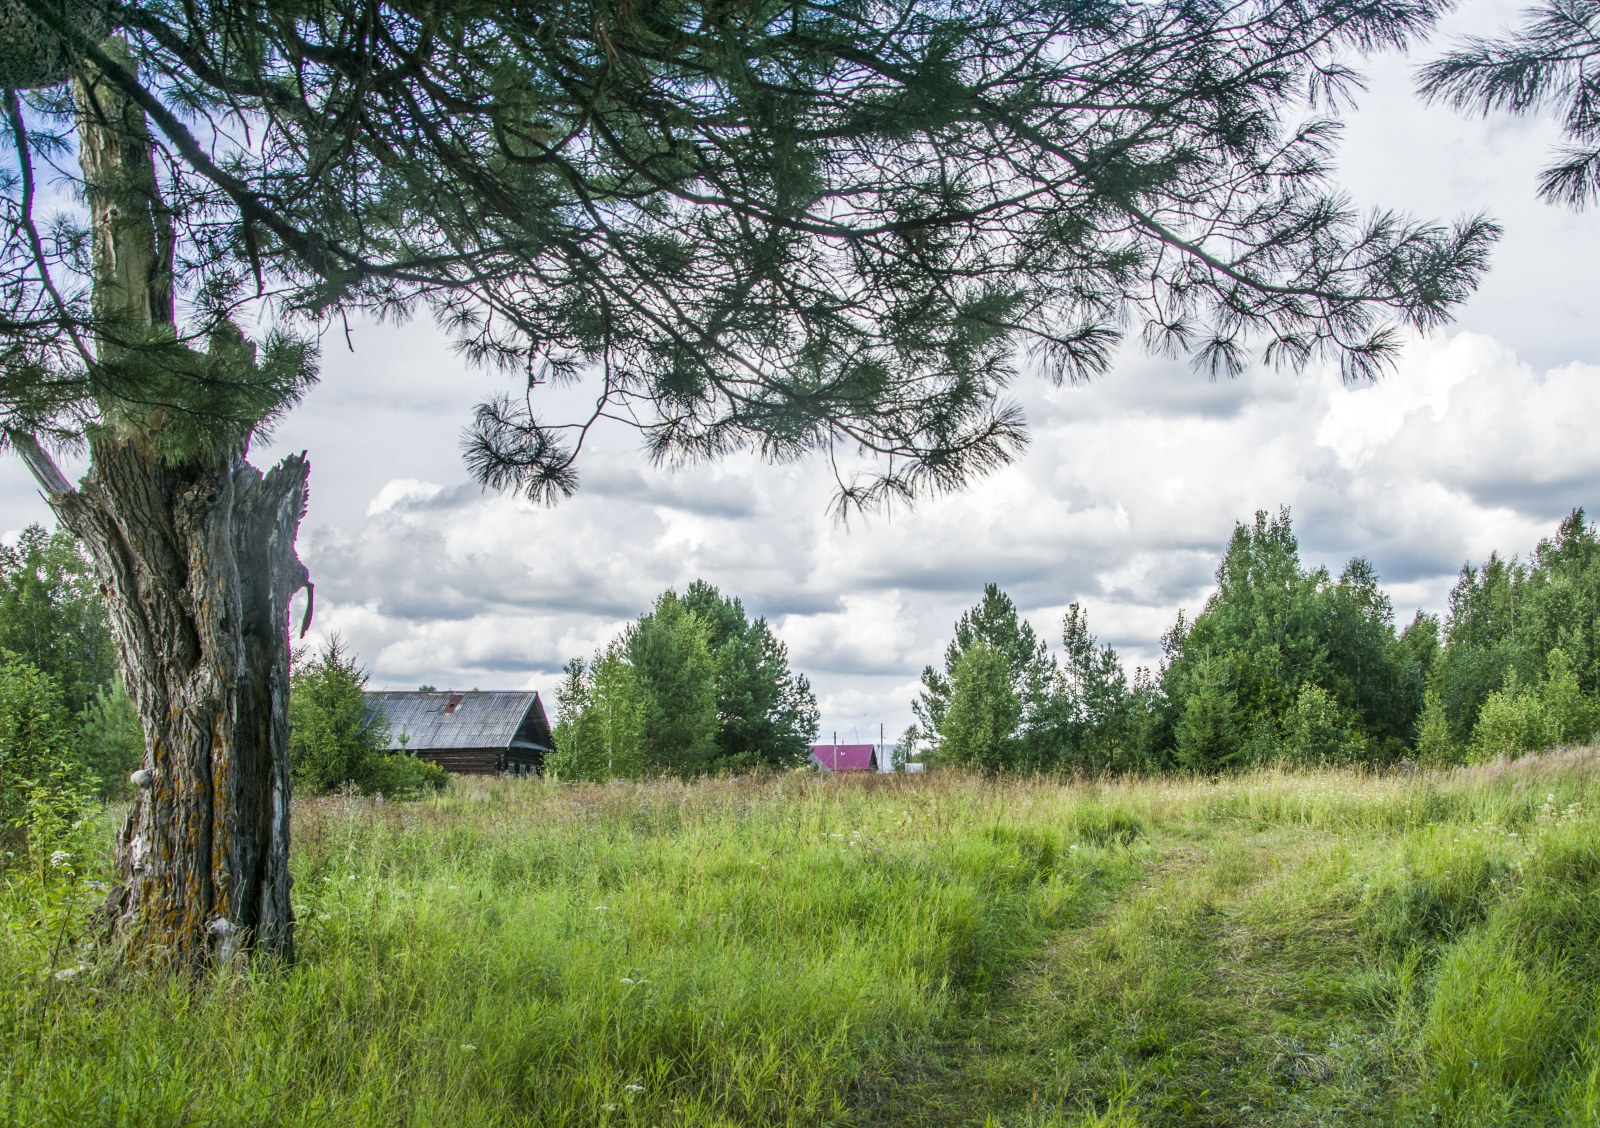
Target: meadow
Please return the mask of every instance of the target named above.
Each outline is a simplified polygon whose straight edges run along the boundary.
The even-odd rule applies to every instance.
[[[230,970],[199,989],[113,970],[82,938],[100,857],[8,871],[0,901],[0,1122],[23,1125],[994,1125],[1122,1128],[1163,1125],[1575,1125],[1600,1123],[1600,752],[1577,750],[1432,774],[1325,772],[1065,784],[944,774],[856,779],[787,775],[699,781],[560,785],[535,779],[457,780],[440,796],[410,803],[330,796],[297,804],[294,851],[299,960]]]

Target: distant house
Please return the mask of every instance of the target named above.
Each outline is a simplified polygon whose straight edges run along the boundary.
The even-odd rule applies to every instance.
[[[537,691],[475,691],[467,692],[409,692],[369,691],[366,695],[369,711],[382,713],[390,727],[390,749],[405,749],[454,773],[483,774],[502,772],[518,775],[541,774],[546,754],[554,748],[550,725]]]
[[[875,772],[879,770],[879,765],[876,746],[869,744],[813,744],[807,761],[826,773],[843,772]]]

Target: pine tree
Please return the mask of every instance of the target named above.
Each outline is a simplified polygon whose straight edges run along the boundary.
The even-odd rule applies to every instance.
[[[83,766],[98,779],[97,792],[102,799],[129,799],[132,789],[130,777],[143,760],[144,741],[136,709],[118,680],[102,690],[76,714]]]
[[[1133,770],[1139,765],[1134,709],[1125,672],[1113,648],[1101,645],[1090,631],[1087,610],[1073,602],[1064,617],[1062,627],[1062,655],[1056,667],[1043,720],[1024,740],[1040,750],[1032,757],[1040,768],[1062,767],[1091,774]]]
[[[1354,379],[1370,375],[1399,342],[1387,319],[1428,330],[1473,289],[1497,230],[1479,217],[1448,228],[1381,212],[1363,218],[1326,182],[1329,124],[1303,120],[1299,91],[1336,97],[1349,87],[1348,52],[1407,42],[1432,27],[1443,0],[1353,8],[1338,0],[1197,7],[1182,0],[1085,6],[1026,0],[505,5],[398,5],[382,0],[101,5],[12,0],[0,57],[14,167],[0,221],[0,430],[97,564],[126,683],[146,734],[150,786],[133,804],[108,915],[127,950],[198,975],[222,952],[293,952],[288,862],[288,604],[310,579],[293,546],[307,500],[308,460],[294,455],[262,474],[245,453],[315,378],[314,323],[360,308],[395,317],[428,308],[475,359],[518,373],[517,387],[478,410],[467,459],[483,482],[551,499],[575,489],[580,439],[599,418],[637,421],[652,457],[710,457],[745,446],[777,460],[834,448],[876,456],[874,467],[839,482],[844,507],[957,487],[1015,455],[1025,435],[1005,392],[1019,343],[1035,341],[1057,379],[1102,372],[1125,323],[1214,373],[1235,373],[1255,349],[1277,364],[1331,357]],[[51,160],[75,149],[82,171],[82,213],[40,216]],[[595,382],[594,415],[565,422],[544,417],[542,386],[582,377]],[[50,444],[83,440],[89,469],[76,488],[51,459]],[[290,329],[250,342],[238,328],[264,300]]]
[[[1497,38],[1471,37],[1459,42],[1454,49],[1422,68],[1418,83],[1425,98],[1485,114],[1506,111],[1523,116],[1552,110],[1559,119],[1565,142],[1541,176],[1539,194],[1548,201],[1579,209],[1600,198],[1600,36],[1600,6],[1593,0],[1546,0],[1524,11],[1518,28]]]

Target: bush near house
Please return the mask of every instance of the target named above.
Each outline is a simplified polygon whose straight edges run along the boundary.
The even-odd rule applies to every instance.
[[[388,751],[388,730],[382,716],[369,710],[363,692],[368,676],[336,635],[310,662],[300,657],[291,676],[289,715],[291,730],[291,771],[297,791],[316,795],[349,786],[364,795],[407,796],[444,787],[448,776],[444,769],[408,753]]]

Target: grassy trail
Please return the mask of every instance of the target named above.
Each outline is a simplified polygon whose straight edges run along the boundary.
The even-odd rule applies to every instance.
[[[1595,1124],[1593,1096],[1512,1091],[1485,1102],[1439,1084],[1440,1056],[1451,1057],[1448,1031],[1439,1030],[1438,976],[1457,937],[1493,914],[1470,908],[1451,922],[1447,903],[1401,914],[1421,929],[1384,949],[1385,914],[1396,900],[1429,900],[1428,876],[1405,866],[1423,858],[1414,839],[1438,837],[1436,822],[1378,830],[1360,819],[1344,829],[1311,823],[1228,819],[1200,821],[1155,821],[1143,846],[1148,875],[1101,906],[1092,919],[1065,923],[1007,985],[971,1002],[939,1037],[897,1065],[891,1079],[862,1093],[857,1107],[862,1128],[902,1124],[1102,1128],[1174,1126],[1350,1126],[1410,1124]],[[1502,1059],[1527,1051],[1540,1034],[1512,1030],[1511,1043],[1492,1046]],[[1472,887],[1441,892],[1474,900],[1490,890],[1469,878]],[[1402,882],[1383,880],[1402,857]],[[1563,1003],[1584,1005],[1587,983]],[[1471,1072],[1486,1063],[1473,1045]],[[1513,885],[1489,879],[1497,894]]]
[[[862,1124],[1147,1125],[1355,1125],[1392,1123],[1390,1063],[1382,1046],[1382,1019],[1349,990],[1349,972],[1360,966],[1358,928],[1347,911],[1288,909],[1289,898],[1305,901],[1304,884],[1327,847],[1316,834],[1278,830],[1256,834],[1161,835],[1148,844],[1150,875],[1085,922],[1062,928],[1007,987],[975,1005],[930,1051],[905,1063],[894,1081],[862,1103]]]

